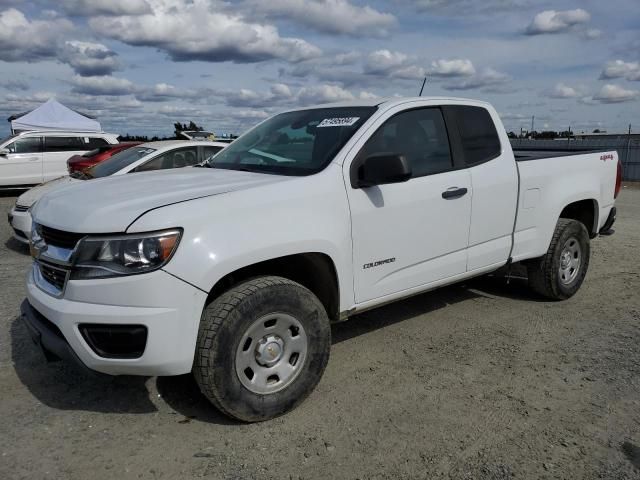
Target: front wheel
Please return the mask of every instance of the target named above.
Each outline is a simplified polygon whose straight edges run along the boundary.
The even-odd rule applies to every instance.
[[[324,307],[313,293],[301,285],[281,277],[270,276],[256,278],[237,285],[206,306],[201,319],[193,372],[201,391],[217,408],[230,417],[247,422],[263,421],[284,414],[302,402],[317,385],[328,362],[331,341],[330,324]]]
[[[529,284],[534,291],[550,299],[559,300],[567,299],[575,294],[582,284],[587,272],[590,256],[590,250],[589,235],[586,228],[582,223],[575,220],[561,218],[558,222],[547,253],[542,257],[528,263]]]

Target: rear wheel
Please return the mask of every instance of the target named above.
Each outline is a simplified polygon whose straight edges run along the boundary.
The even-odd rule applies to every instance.
[[[313,293],[301,285],[284,278],[269,276],[250,280],[234,287],[208,305],[202,315],[193,372],[203,394],[221,411],[231,417],[248,422],[261,421],[276,417],[296,407],[317,385],[328,362],[331,340],[329,319],[323,306]]]
[[[580,287],[586,275],[589,263],[590,253],[589,236],[585,226],[579,221],[561,218],[558,222],[547,253],[543,256],[528,264],[528,274],[530,287],[538,293],[548,298],[558,300],[566,299],[575,294]]]

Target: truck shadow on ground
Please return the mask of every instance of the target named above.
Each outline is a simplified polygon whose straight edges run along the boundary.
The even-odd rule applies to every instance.
[[[42,354],[33,343],[20,319],[16,318],[11,327],[12,357],[15,370],[20,380],[39,401],[53,409],[89,411],[104,413],[136,413],[140,414],[157,412],[158,408],[151,400],[147,382],[150,378],[129,376],[114,377],[98,375],[90,376],[73,366],[58,362],[47,364]],[[332,325],[332,343],[336,344],[454,304],[481,297],[521,299],[530,301],[537,299],[526,287],[526,280],[515,278],[508,285],[503,277],[499,275],[492,277],[485,277],[466,284],[459,284],[415,296],[354,316],[347,322]],[[220,414],[201,393],[193,377],[189,374],[173,377],[159,377],[155,380],[158,393],[168,407],[181,416],[180,423],[195,421],[224,425],[231,425],[237,423]]]
[[[12,237],[6,240],[4,245],[7,249],[17,253],[25,255],[29,255],[29,246],[18,241]]]
[[[17,376],[35,398],[45,405],[55,409],[89,411],[104,413],[150,413],[158,410],[149,398],[149,393],[145,385],[146,377],[114,377],[103,375],[89,375],[73,365],[62,362],[47,363],[43,354],[31,339],[26,328],[18,316],[13,322],[11,328],[12,359]]]

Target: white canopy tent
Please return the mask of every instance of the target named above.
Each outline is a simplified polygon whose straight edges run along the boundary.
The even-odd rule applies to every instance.
[[[56,100],[52,98],[37,108],[17,118],[11,119],[11,127],[13,132],[23,131],[46,130],[78,131],[83,132],[101,132],[102,128],[99,122],[93,119],[87,117],[61,104]]]

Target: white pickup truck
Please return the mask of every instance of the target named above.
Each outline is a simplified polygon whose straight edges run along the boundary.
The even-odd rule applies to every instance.
[[[280,415],[298,405],[316,386],[328,361],[331,342],[330,323],[382,304],[493,271],[515,262],[525,262],[533,290],[551,299],[565,299],[577,292],[588,270],[590,238],[609,230],[615,218],[614,200],[620,188],[620,171],[615,151],[558,156],[514,153],[496,111],[487,103],[461,99],[425,97],[355,102],[294,110],[268,118],[210,160],[208,167],[131,175],[79,183],[46,194],[34,207],[31,246],[34,263],[27,277],[27,296],[21,314],[33,337],[49,357],[69,358],[92,370],[108,374],[175,375],[193,372],[204,395],[225,414],[244,421],[260,421]]]

